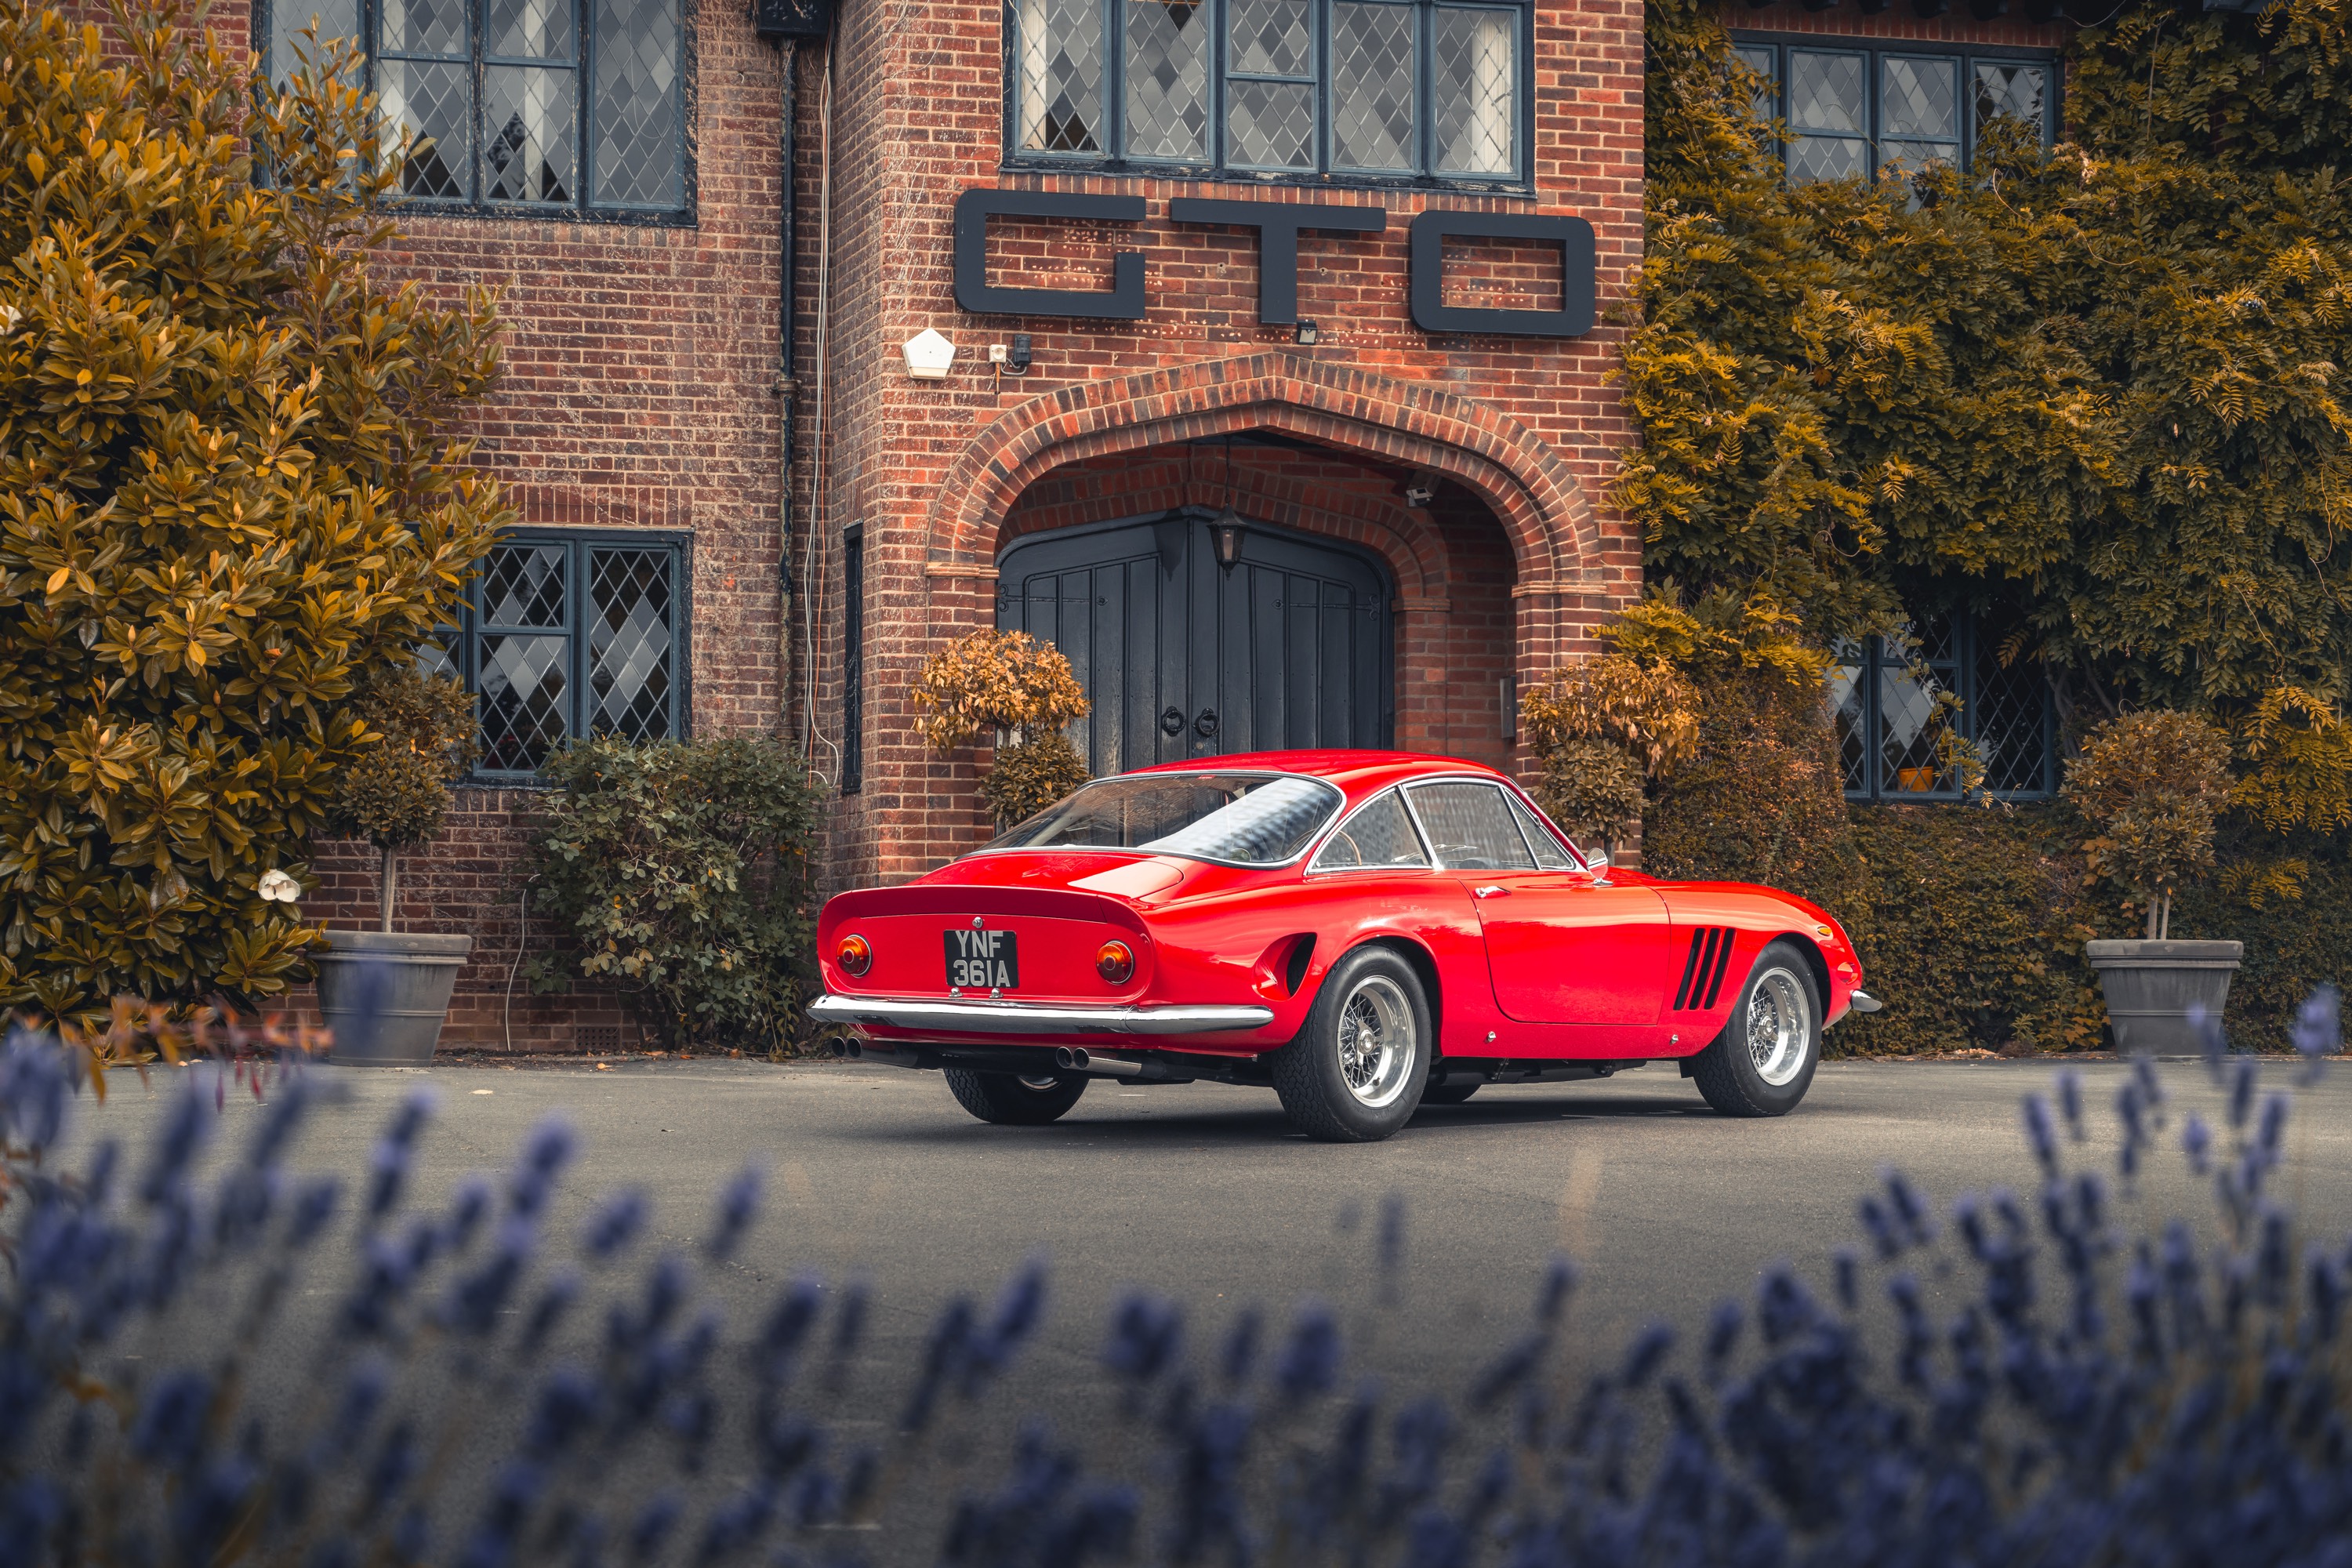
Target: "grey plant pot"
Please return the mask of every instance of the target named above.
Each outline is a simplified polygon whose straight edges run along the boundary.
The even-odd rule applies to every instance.
[[[2166,1055],[2200,1054],[2205,1046],[2190,1021],[2191,1008],[2200,1006],[2216,1022],[2221,1017],[2233,974],[2241,965],[2243,943],[2236,941],[2096,940],[2086,942],[2085,955],[2100,977],[2112,1027],[2120,1049]]]
[[[422,1067],[430,1065],[458,973],[471,949],[471,936],[362,931],[329,931],[330,950],[315,956],[322,1021],[333,1036],[328,1060],[348,1066]]]

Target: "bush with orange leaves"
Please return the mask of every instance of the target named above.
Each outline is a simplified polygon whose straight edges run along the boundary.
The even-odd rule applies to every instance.
[[[1557,823],[1579,842],[1600,840],[1611,847],[1642,814],[1645,781],[1663,776],[1696,753],[1699,731],[1700,696],[1691,682],[1670,666],[1643,664],[1621,653],[1613,653],[1562,669],[1549,681],[1528,693],[1521,702],[1523,734],[1544,765],[1536,794]]]
[[[1055,646],[1019,631],[982,630],[961,639],[925,662],[911,689],[922,734],[942,756],[991,734],[1001,737],[992,764],[980,780],[980,791],[1000,825],[1023,820],[1087,782],[1087,764],[1064,732],[1064,726],[1088,712],[1089,705],[1066,657]]]

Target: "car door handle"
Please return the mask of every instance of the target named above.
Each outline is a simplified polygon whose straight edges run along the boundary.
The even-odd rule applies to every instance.
[[[1474,889],[1475,897],[1485,898],[1508,896],[1509,891],[1507,888],[1497,885],[1491,885]]]

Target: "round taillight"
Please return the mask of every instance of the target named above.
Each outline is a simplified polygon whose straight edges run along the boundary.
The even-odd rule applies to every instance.
[[[1103,943],[1097,952],[1097,971],[1106,982],[1114,985],[1124,984],[1132,977],[1135,970],[1135,958],[1132,950],[1121,942],[1113,941]]]
[[[861,936],[853,934],[843,938],[837,948],[836,960],[841,969],[851,976],[862,976],[868,971],[872,959],[872,952],[869,943]]]

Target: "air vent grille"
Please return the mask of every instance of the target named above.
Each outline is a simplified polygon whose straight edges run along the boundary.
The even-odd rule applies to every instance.
[[[1727,975],[1737,933],[1729,928],[1703,927],[1694,930],[1681,981],[1673,1004],[1672,1011],[1708,1011],[1715,1007]]]

